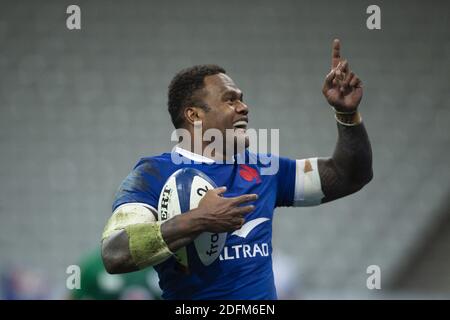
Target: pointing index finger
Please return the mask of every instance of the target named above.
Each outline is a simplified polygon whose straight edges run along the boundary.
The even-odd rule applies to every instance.
[[[334,39],[332,47],[332,68],[336,68],[339,63],[341,59],[340,52],[340,40],[338,39]]]

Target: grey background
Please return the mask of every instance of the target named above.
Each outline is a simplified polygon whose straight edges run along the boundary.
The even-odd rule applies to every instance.
[[[284,255],[277,277],[295,285],[291,298],[345,298],[450,297],[449,220],[449,183],[448,156],[449,136],[450,4],[445,1],[376,1],[382,12],[382,30],[370,31],[366,27],[368,1],[118,1],[2,1],[0,13],[0,217],[0,268],[19,265],[43,272],[58,293],[64,289],[67,266],[78,262],[83,253],[98,245],[103,227],[109,216],[113,193],[140,156],[160,154],[172,147],[170,136],[172,128],[166,108],[167,84],[179,69],[199,63],[216,63],[222,65],[243,91],[250,110],[250,123],[253,128],[280,128],[280,154],[294,158],[331,155],[336,139],[336,129],[332,113],[320,91],[324,76],[329,71],[331,40],[337,36],[342,42],[342,53],[363,81],[365,90],[361,110],[373,147],[375,176],[372,182],[358,194],[316,208],[278,209],[274,223],[274,251]],[[69,4],[81,5],[82,30],[67,31],[65,10]],[[382,269],[382,290],[369,291],[366,287],[366,268],[374,263]]]

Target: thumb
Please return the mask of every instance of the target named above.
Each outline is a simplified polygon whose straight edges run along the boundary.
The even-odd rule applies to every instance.
[[[332,69],[328,75],[327,73],[324,84],[323,89],[324,92],[329,89],[333,86],[333,81],[335,77],[335,75],[336,69]]]
[[[332,69],[326,77],[325,80],[326,85],[331,86],[332,84],[332,82],[335,76],[335,71],[337,70],[333,69]]]

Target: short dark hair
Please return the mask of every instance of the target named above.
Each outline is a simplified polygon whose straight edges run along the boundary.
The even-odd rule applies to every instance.
[[[183,126],[185,120],[183,116],[184,109],[189,106],[196,106],[207,110],[210,108],[200,100],[197,95],[198,91],[204,88],[204,77],[221,73],[226,73],[225,69],[217,65],[211,64],[207,64],[203,65],[198,65],[184,69],[177,73],[170,83],[168,93],[168,110],[170,114],[172,122],[176,129]]]

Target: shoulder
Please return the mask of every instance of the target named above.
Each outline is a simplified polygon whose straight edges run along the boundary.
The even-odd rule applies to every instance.
[[[135,202],[142,203],[146,203],[154,207],[157,202],[159,195],[159,193],[167,177],[173,170],[173,165],[171,165],[170,154],[164,154],[151,157],[144,157],[139,160],[128,175],[122,182],[117,191],[115,196],[115,200],[113,204],[113,211],[121,204]]]
[[[144,157],[139,160],[134,167],[132,171],[132,174],[142,175],[143,174],[152,176],[158,179],[162,178],[164,171],[168,169],[172,165],[171,158],[169,153],[165,153],[156,156],[148,157]]]
[[[154,156],[143,157],[139,159],[134,168],[134,169],[138,169],[143,167],[154,166],[152,167],[168,165],[171,161],[171,154],[169,153],[162,153],[162,154]]]
[[[172,169],[173,165],[171,161],[170,154],[166,153],[156,156],[148,157],[144,157],[139,160],[133,168],[129,174],[124,180],[120,189],[137,189],[147,191],[153,186],[159,182],[161,183],[165,182],[163,180]]]

